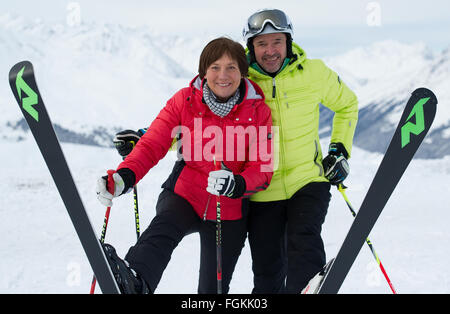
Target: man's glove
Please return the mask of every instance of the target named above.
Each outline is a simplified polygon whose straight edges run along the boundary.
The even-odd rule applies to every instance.
[[[214,195],[221,196],[221,195],[226,196],[230,198],[237,198],[241,197],[244,193],[246,188],[246,184],[244,178],[240,175],[233,175],[232,171],[224,166],[223,162],[221,170],[210,171],[208,179],[208,185],[206,189],[208,192]]]
[[[139,129],[137,132],[132,130],[125,130],[117,133],[113,141],[114,145],[122,157],[126,157],[133,149],[141,137],[145,133],[147,129]]]
[[[349,173],[350,169],[347,161],[348,155],[346,150],[342,143],[331,143],[329,147],[328,155],[323,159],[322,163],[326,177],[332,185],[337,185],[341,183],[345,180]]]

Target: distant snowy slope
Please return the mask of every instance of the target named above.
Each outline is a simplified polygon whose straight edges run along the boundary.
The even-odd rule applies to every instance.
[[[450,90],[445,87],[450,86],[450,48],[438,53],[434,53],[422,43],[406,44],[390,40],[385,41],[378,42],[366,47],[355,48],[340,56],[325,58],[326,62],[345,79],[349,86],[354,89],[358,96],[361,108],[373,103],[382,103],[387,99],[399,101],[403,100],[403,95],[420,86],[425,86],[433,90],[443,101],[445,105],[439,107],[438,119],[433,128],[442,126],[450,121]]]
[[[426,87],[434,91],[438,99],[437,114],[429,134],[417,157],[428,158],[438,158],[444,155],[450,155],[450,91],[450,48],[438,53],[434,53],[423,44],[405,44],[389,40],[351,50],[343,55],[326,58],[326,63],[337,72],[341,77],[358,96],[360,111],[358,124],[355,136],[356,143],[362,147],[371,151],[384,152],[402,113],[404,107],[412,91],[420,87]],[[331,122],[333,114],[325,110],[321,121],[323,128]],[[323,134],[329,134],[329,130]]]

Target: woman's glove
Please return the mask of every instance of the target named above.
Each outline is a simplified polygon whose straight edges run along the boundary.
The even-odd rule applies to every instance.
[[[231,170],[226,167],[222,161],[221,165],[222,169],[213,171],[210,172],[208,178],[208,185],[206,189],[210,194],[221,196],[221,195],[226,196],[230,198],[240,198],[244,193],[246,189],[246,185],[245,180],[241,175],[234,175]]]
[[[214,195],[223,195],[229,197],[231,197],[233,194],[235,186],[235,181],[233,173],[230,170],[223,170],[210,171],[208,179],[208,185],[206,189],[208,192]]]
[[[112,170],[108,170],[108,175],[102,177],[97,180],[97,184],[96,189],[97,197],[101,204],[108,207],[112,206],[112,200],[113,198],[129,192],[132,188],[134,184],[134,173],[129,169],[125,168],[123,169],[119,169],[118,172]]]

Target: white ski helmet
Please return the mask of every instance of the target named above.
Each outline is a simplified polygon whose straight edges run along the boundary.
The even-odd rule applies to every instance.
[[[286,33],[290,35],[290,39],[294,38],[293,37],[293,27],[291,22],[289,18],[283,11],[276,9],[263,9],[256,12],[249,17],[244,27],[243,32],[243,38],[246,44],[248,40],[258,35],[264,34],[275,33]]]

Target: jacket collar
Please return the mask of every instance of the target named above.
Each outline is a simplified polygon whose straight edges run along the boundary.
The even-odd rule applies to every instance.
[[[246,78],[244,78],[245,87],[245,91],[243,100],[241,102],[248,100],[264,99],[264,95],[263,94],[260,90],[258,92],[257,90],[250,80]],[[190,85],[194,90],[199,92],[199,95],[203,95],[203,92],[204,80],[200,79],[199,75],[198,75],[191,81]]]

